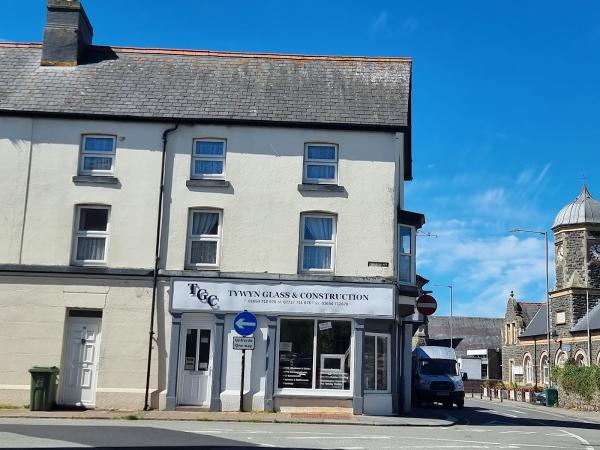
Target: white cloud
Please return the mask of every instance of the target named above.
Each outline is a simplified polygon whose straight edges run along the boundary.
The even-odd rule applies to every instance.
[[[419,26],[419,22],[417,18],[413,16],[409,16],[403,21],[400,28],[403,33],[407,34],[411,34],[417,31]]]
[[[371,21],[370,29],[373,34],[389,34],[390,32],[389,17],[387,11],[383,10]]]
[[[437,234],[438,238],[419,238],[417,245],[418,255],[417,261],[419,273],[431,280],[431,284],[452,284],[454,288],[454,311],[455,315],[480,316],[503,316],[509,294],[512,289],[521,297],[543,300],[545,285],[545,260],[544,241],[535,237],[505,234],[501,235],[479,236],[480,230],[467,221],[451,220],[443,222],[432,222],[430,228]],[[433,288],[436,297],[442,300],[445,309],[441,313],[448,314],[448,293],[442,288]]]

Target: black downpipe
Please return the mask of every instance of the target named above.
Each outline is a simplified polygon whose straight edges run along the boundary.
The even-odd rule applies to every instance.
[[[176,131],[180,124],[176,124],[175,126],[165,130],[162,135],[163,146],[162,151],[161,172],[157,223],[156,232],[155,255],[153,278],[153,284],[151,310],[151,316],[149,334],[146,382],[145,390],[144,411],[150,410],[149,403],[149,393],[151,369],[152,352],[154,336],[154,318],[156,306],[156,301],[158,274],[158,270],[160,258],[160,243],[162,224],[162,211],[164,195],[164,188],[165,166],[166,157],[167,137],[170,132]]]

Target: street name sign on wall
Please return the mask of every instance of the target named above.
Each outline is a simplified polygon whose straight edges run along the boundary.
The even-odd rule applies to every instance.
[[[422,314],[427,316],[432,314],[436,311],[437,307],[437,303],[435,299],[431,296],[426,294],[419,297],[416,302],[416,307],[418,311]]]
[[[395,290],[393,284],[326,284],[314,283],[266,281],[257,282],[222,279],[215,280],[197,279],[174,279],[172,283],[171,296],[171,312],[213,312],[234,313],[245,310],[252,311],[256,314],[319,315],[390,318],[394,317],[394,296]]]
[[[252,336],[233,336],[233,350],[254,350],[255,342],[255,338]]]

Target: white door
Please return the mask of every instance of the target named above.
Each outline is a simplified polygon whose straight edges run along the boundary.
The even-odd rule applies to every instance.
[[[97,381],[101,318],[93,318],[71,317],[68,321],[66,337],[67,341],[65,347],[66,353],[61,374],[61,403],[71,405],[91,407],[95,406],[95,397]]]
[[[195,324],[183,325],[181,329],[178,392],[178,404],[183,405],[209,406],[210,402],[210,395],[212,380],[212,351],[213,332],[211,324],[206,323],[202,324]]]

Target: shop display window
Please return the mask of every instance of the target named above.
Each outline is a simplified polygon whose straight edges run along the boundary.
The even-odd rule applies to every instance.
[[[351,337],[352,331],[351,320],[283,319],[280,322],[279,341],[278,388],[334,390],[350,390],[351,346]]]

